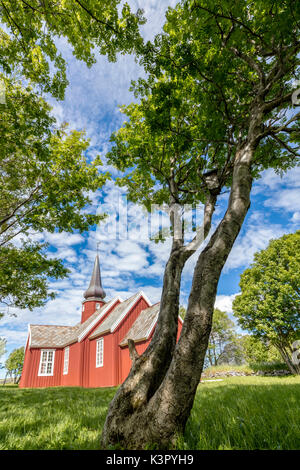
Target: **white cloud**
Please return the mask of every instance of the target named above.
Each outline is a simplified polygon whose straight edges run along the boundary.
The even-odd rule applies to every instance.
[[[231,314],[233,313],[232,308],[232,303],[237,294],[233,294],[231,295],[217,295],[215,303],[215,308],[217,308],[222,311],[224,311],[229,314]]]
[[[236,268],[249,266],[249,265],[253,260],[254,253],[262,249],[265,249],[271,239],[279,238],[287,231],[281,226],[276,224],[258,223],[251,223],[246,227],[247,229],[244,235],[240,234],[237,239],[229,256],[223,270],[225,273]]]
[[[289,170],[281,176],[275,173],[276,172],[272,169],[265,170],[262,174],[262,177],[254,184],[261,189],[267,188],[273,190],[277,189],[279,186],[296,187],[300,187],[300,167],[296,167]]]
[[[253,195],[260,195],[265,196],[266,192],[268,196],[264,202],[264,206],[281,212],[293,223],[298,222],[297,212],[299,211],[300,189],[300,167],[296,167],[289,170],[281,176],[277,174],[271,169],[264,171],[261,178],[254,184]]]
[[[289,189],[282,189],[274,194],[271,198],[267,199],[264,203],[265,207],[270,207],[281,210],[284,215],[287,212],[295,212],[299,210],[300,192],[300,186],[299,188]]]
[[[294,213],[292,218],[292,222],[300,222],[300,211]]]

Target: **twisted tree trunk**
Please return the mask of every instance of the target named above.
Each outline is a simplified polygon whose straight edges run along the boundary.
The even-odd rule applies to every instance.
[[[216,195],[209,195],[205,207],[203,229],[190,244],[188,248],[183,247],[183,239],[179,237],[173,240],[171,252],[165,268],[159,316],[152,341],[146,351],[139,357],[136,351],[133,341],[129,340],[128,343],[132,364],[129,375],[117,392],[110,405],[102,435],[102,445],[106,446],[110,444],[123,443],[131,433],[127,426],[132,416],[137,416],[144,408],[158,388],[164,378],[172,359],[176,343],[178,327],[178,321],[180,286],[182,270],[187,260],[194,252],[209,232],[216,201]]]
[[[161,310],[154,338],[146,352],[139,357],[132,353],[133,364],[130,374],[117,393],[110,406],[102,436],[102,446],[118,444],[127,449],[142,449],[149,445],[155,445],[161,448],[168,448],[174,444],[178,435],[183,432],[192,407],[195,394],[201,375],[211,329],[213,312],[218,282],[224,265],[242,225],[244,219],[250,205],[250,194],[252,182],[250,166],[255,147],[254,142],[248,142],[236,152],[233,174],[233,182],[227,211],[208,244],[199,256],[195,269],[187,311],[180,338],[176,346],[177,322],[181,272],[185,261],[190,254],[183,247],[172,250],[165,272]]]

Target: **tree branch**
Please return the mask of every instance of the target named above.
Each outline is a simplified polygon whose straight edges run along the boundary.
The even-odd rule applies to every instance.
[[[75,0],[75,2],[79,4],[82,9],[87,13],[97,22],[101,24],[106,27],[112,31],[116,34],[119,34],[119,31],[118,31],[112,26],[104,21],[99,19],[86,7],[78,0]]]
[[[129,352],[132,363],[134,363],[139,356],[139,355],[136,350],[134,341],[132,339],[128,339],[128,344]]]

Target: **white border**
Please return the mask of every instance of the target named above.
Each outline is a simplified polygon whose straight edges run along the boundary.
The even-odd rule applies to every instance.
[[[121,304],[123,301],[123,300],[120,296],[117,297],[113,299],[109,302],[107,304],[103,311],[91,322],[88,326],[78,337],[78,342],[82,341],[82,340],[88,333],[99,321],[110,308],[119,300]]]
[[[147,304],[148,302],[148,307],[151,307],[152,305],[150,301],[143,291],[141,291],[137,294],[136,294],[133,300],[128,307],[124,310],[123,314],[119,317],[111,327],[109,331],[112,332],[116,331],[115,330],[121,322],[129,312],[136,302],[142,297],[143,297],[146,302]]]
[[[31,326],[32,325],[28,324],[28,349],[32,348],[31,347]]]
[[[56,349],[40,349],[41,354],[40,357],[40,362],[39,367],[38,376],[53,376],[54,371],[55,357],[55,353]],[[48,352],[51,351],[53,352],[53,358],[51,374],[47,373],[42,374],[41,372],[42,356],[43,352]],[[48,361],[47,362],[48,364]]]

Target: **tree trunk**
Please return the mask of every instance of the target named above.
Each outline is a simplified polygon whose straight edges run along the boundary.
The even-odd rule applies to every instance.
[[[118,444],[127,449],[142,449],[148,446],[158,446],[165,449],[174,445],[178,435],[183,433],[192,407],[196,390],[200,380],[212,325],[212,319],[218,283],[222,270],[250,206],[250,195],[252,183],[251,168],[251,161],[259,139],[261,113],[256,109],[249,127],[249,138],[237,149],[234,164],[231,189],[227,211],[208,244],[200,254],[196,264],[187,310],[180,338],[174,348],[174,331],[177,324],[178,300],[182,267],[180,262],[182,251],[172,253],[166,267],[162,300],[162,310],[153,340],[145,354],[138,358],[132,354],[133,364],[130,374],[117,393],[110,406],[102,435],[102,446]],[[157,350],[161,352],[163,361],[156,355]],[[170,297],[166,295],[169,290],[175,295]],[[170,301],[172,297],[175,301],[176,308]],[[161,349],[155,345],[162,345]],[[167,340],[161,335],[166,335]]]
[[[184,260],[178,249],[177,243],[173,243],[171,254],[165,268],[163,288],[159,316],[157,324],[152,341],[145,352],[140,356],[137,355],[133,342],[129,342],[132,365],[130,372],[127,378],[118,390],[110,405],[102,435],[102,443],[106,446],[110,444],[123,443],[126,436],[130,435],[130,430],[127,426],[131,417],[138,413],[147,403],[162,381],[170,364],[176,344],[178,325],[178,316],[181,275],[184,264]],[[142,430],[145,427],[141,425]]]
[[[300,375],[300,364],[294,363],[292,359],[292,354],[289,354],[288,350],[292,351],[292,350],[289,344],[287,345],[283,345],[282,343],[277,345],[277,349],[278,349],[281,355],[283,360],[286,364],[288,368],[293,375]]]
[[[192,407],[195,394],[201,375],[211,329],[213,312],[219,276],[239,232],[250,204],[250,194],[252,181],[250,165],[254,147],[248,144],[237,153],[233,175],[233,183],[226,213],[207,246],[199,256],[195,269],[187,311],[180,338],[175,348],[178,302],[182,264],[177,257],[179,253],[172,252],[166,267],[160,317],[153,340],[144,355],[133,359],[132,369],[128,377],[117,393],[111,404],[102,434],[102,446],[120,444],[123,448],[134,449],[142,449],[148,446],[159,446],[159,448],[168,448],[174,444],[177,436],[183,432]],[[162,356],[157,355],[158,350]]]

